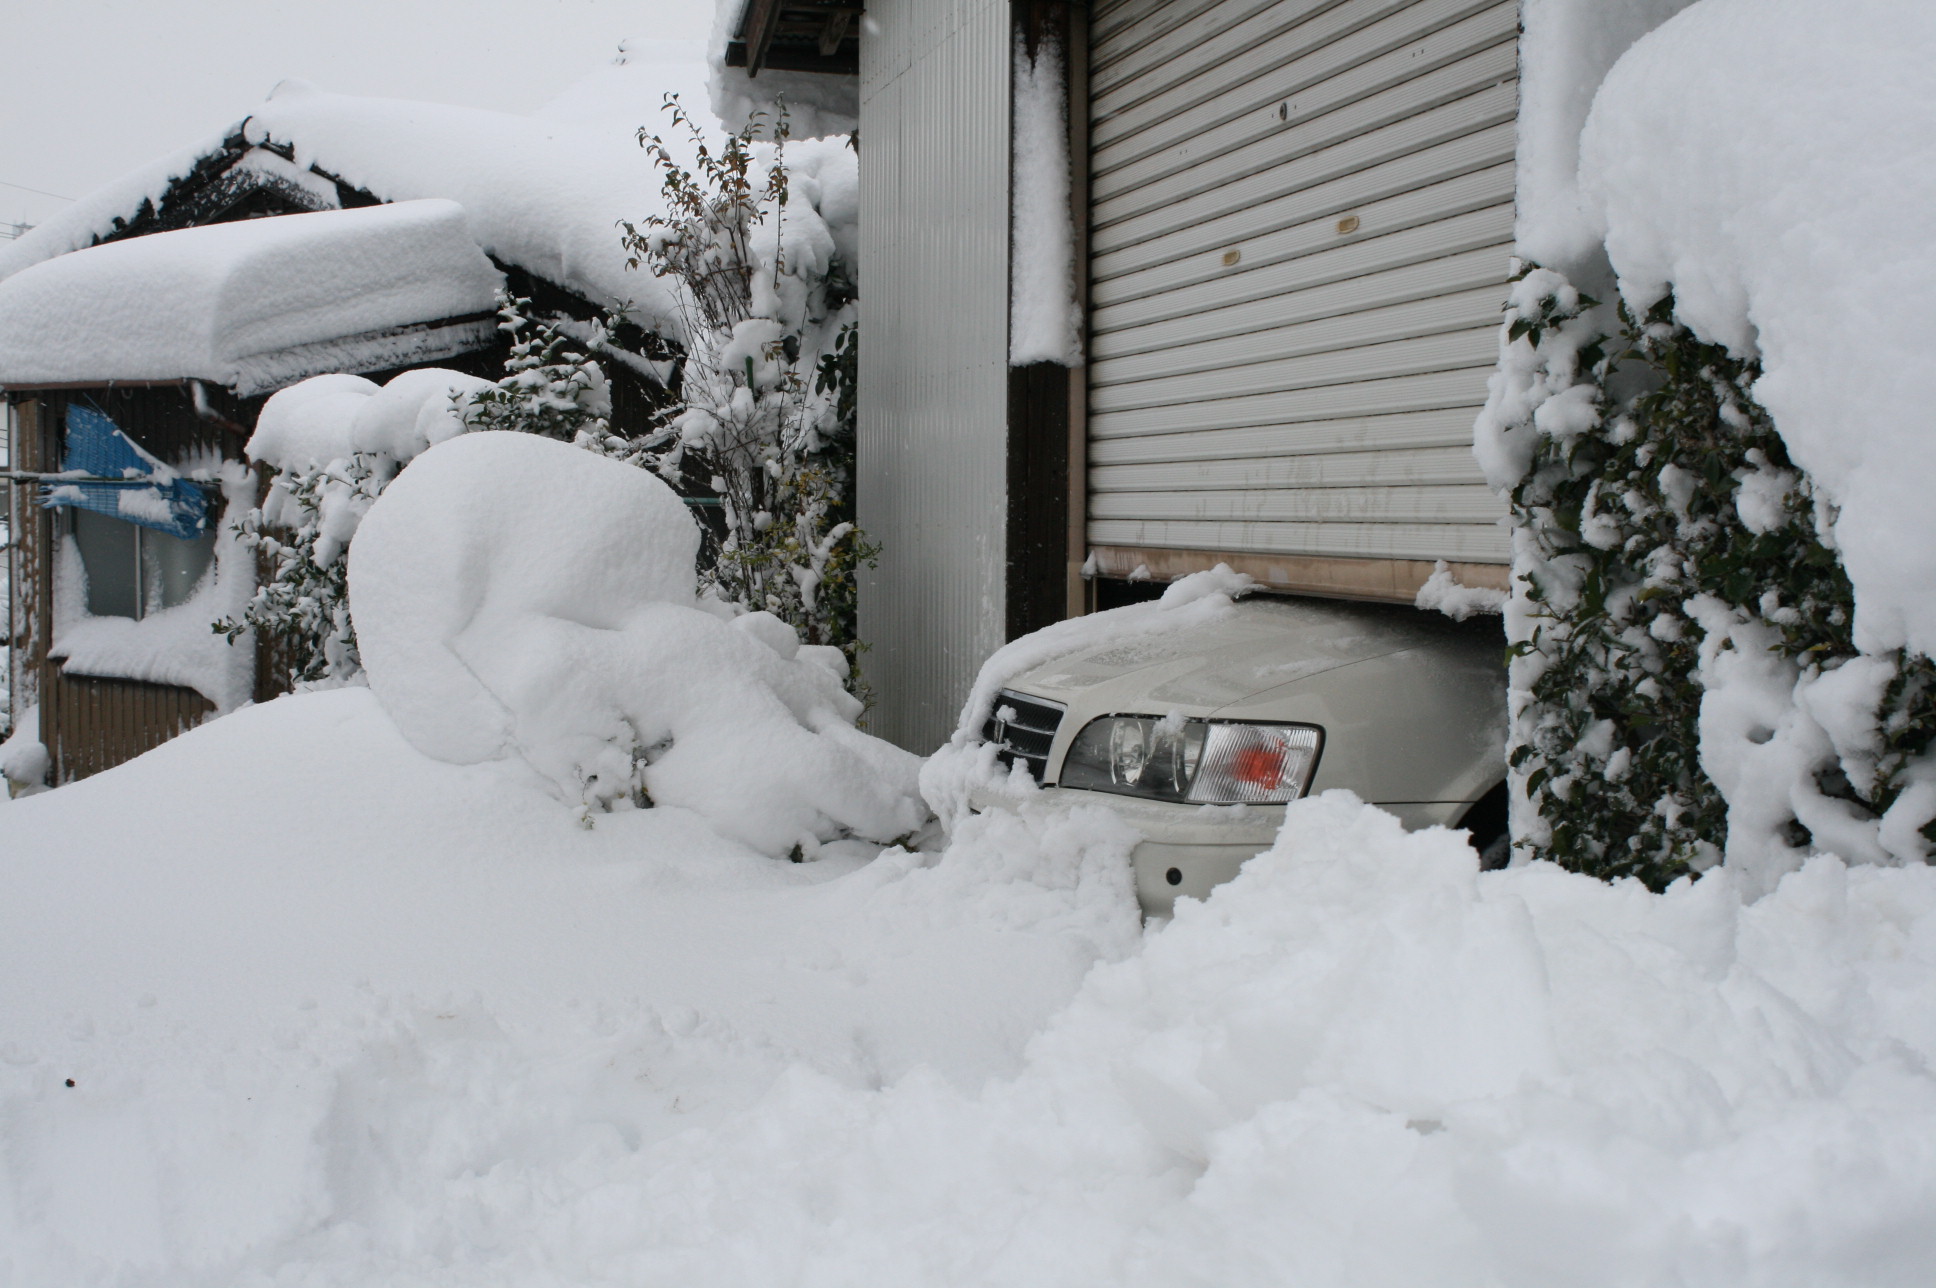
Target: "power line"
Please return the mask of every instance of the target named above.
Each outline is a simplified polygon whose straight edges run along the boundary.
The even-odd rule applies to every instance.
[[[64,201],[72,201],[74,198],[25,185],[0,180],[0,185]]]

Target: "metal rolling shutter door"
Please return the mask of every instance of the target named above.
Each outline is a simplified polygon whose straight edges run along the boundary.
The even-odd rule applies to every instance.
[[[1093,546],[1361,559],[1507,562],[1501,502],[1484,486],[1468,445],[1495,353],[1512,232],[1517,0],[1124,0],[1097,8],[1091,22],[1090,339],[1088,542]]]

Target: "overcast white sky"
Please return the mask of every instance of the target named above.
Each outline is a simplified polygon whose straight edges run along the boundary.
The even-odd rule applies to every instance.
[[[408,98],[523,112],[541,105],[578,76],[610,60],[623,40],[638,48],[669,40],[688,41],[696,61],[712,24],[713,0],[0,0],[0,223],[37,222],[64,203],[160,155],[182,148],[241,119],[280,80],[294,76],[334,91]]]

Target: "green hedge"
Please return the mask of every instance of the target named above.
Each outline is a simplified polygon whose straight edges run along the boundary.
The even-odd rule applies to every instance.
[[[1519,838],[1533,855],[1599,877],[1634,876],[1655,888],[1718,860],[1728,840],[1729,805],[1703,768],[1699,727],[1705,676],[1717,651],[1753,641],[1791,664],[1798,679],[1833,670],[1855,656],[1852,591],[1817,513],[1821,502],[1751,393],[1758,365],[1700,340],[1676,320],[1671,295],[1637,319],[1622,305],[1610,311],[1543,271],[1510,315],[1509,342],[1530,346],[1549,395],[1567,383],[1565,414],[1528,418],[1530,465],[1511,492],[1519,586],[1513,614],[1517,706],[1509,760],[1524,794]],[[1831,755],[1811,765],[1813,789],[1849,818],[1873,822],[1899,798],[1908,767],[1936,738],[1936,670],[1926,658],[1898,655],[1875,720],[1875,739],[1857,767]],[[1778,825],[1778,843],[1803,852],[1819,846],[1803,822],[1790,816]]]

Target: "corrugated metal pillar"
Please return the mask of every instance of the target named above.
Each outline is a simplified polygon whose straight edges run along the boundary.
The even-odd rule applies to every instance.
[[[981,661],[1003,642],[1005,613],[1009,164],[1011,21],[1009,0],[877,0],[870,5],[861,49],[861,306],[863,311],[858,436],[858,518],[871,539],[883,546],[877,569],[862,576],[859,610],[865,670],[880,699],[869,718],[869,729],[912,750],[927,752],[946,738]]]

